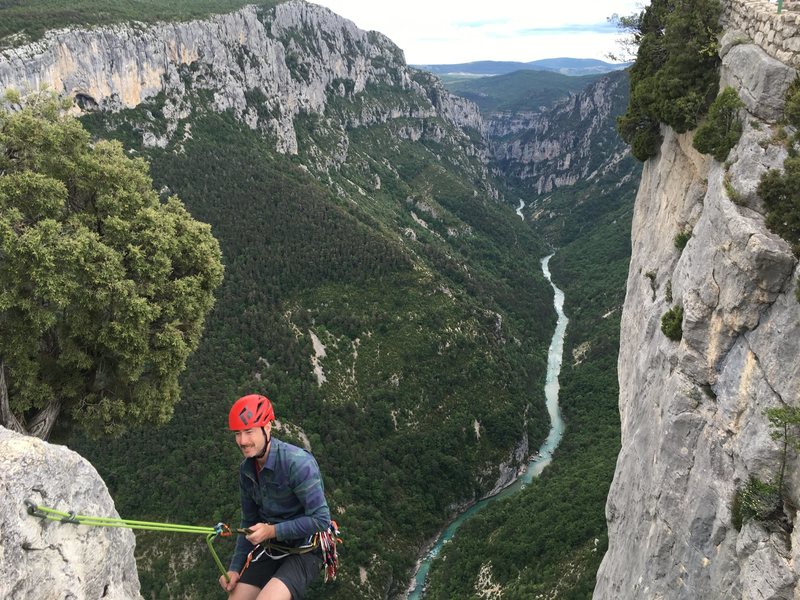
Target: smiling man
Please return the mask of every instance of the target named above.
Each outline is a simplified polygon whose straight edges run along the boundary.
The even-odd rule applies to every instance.
[[[242,511],[241,527],[247,532],[239,535],[227,575],[220,578],[220,585],[229,592],[231,600],[300,600],[309,585],[319,574],[323,560],[315,541],[316,534],[327,530],[330,525],[330,514],[318,465],[313,456],[305,450],[272,437],[271,430],[275,417],[271,402],[264,396],[253,394],[238,399],[229,412],[229,429],[235,432],[235,440],[244,457],[239,474]]]

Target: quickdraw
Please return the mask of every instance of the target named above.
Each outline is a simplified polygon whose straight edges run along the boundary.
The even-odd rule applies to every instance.
[[[229,580],[227,573],[213,545],[213,541],[218,537],[231,537],[233,532],[229,526],[223,523],[219,523],[213,527],[196,526],[168,523],[137,521],[119,518],[78,515],[73,512],[64,512],[36,504],[30,500],[24,500],[28,514],[47,520],[78,525],[108,527],[195,534],[205,535],[208,548],[218,568],[224,577]],[[236,529],[236,533],[245,533],[245,530]]]
[[[323,561],[324,579],[326,583],[330,581],[335,581],[338,568],[338,557],[336,543],[341,543],[340,534],[336,521],[332,521],[329,529],[318,534],[319,544],[322,551]]]

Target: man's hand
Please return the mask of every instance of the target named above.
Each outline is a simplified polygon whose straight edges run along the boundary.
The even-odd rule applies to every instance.
[[[228,578],[227,582],[225,576],[220,576],[219,581],[222,588],[227,592],[231,592],[234,588],[238,582],[239,578],[239,574],[235,571],[228,571],[227,574]]]
[[[266,540],[276,538],[275,526],[267,523],[258,523],[248,527],[251,533],[246,536],[246,539],[253,544],[258,544]]]

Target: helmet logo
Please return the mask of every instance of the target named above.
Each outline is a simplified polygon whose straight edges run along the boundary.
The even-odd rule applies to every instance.
[[[253,413],[245,406],[242,411],[238,414],[241,421],[244,425],[248,425],[250,420],[253,416]]]

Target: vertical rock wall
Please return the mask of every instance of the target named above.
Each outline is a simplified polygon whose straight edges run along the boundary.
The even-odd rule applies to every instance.
[[[765,228],[762,204],[754,192],[762,172],[781,167],[787,154],[770,123],[782,109],[782,98],[795,70],[769,57],[759,45],[724,43],[723,85],[733,85],[742,97],[752,99],[743,115],[746,131],[724,165],[693,150],[691,133],[679,135],[667,128],[659,155],[645,164],[632,224],[632,254],[622,321],[619,366],[622,449],[607,504],[610,545],[599,571],[595,599],[795,598],[797,587],[800,526],[790,532],[750,521],[739,531],[732,525],[731,504],[735,494],[753,475],[766,482],[774,478],[780,462],[780,447],[771,438],[765,408],[800,404],[800,305],[795,296],[798,267],[788,244]],[[661,316],[675,306],[683,307],[682,341],[670,341],[661,331]],[[800,506],[798,460],[792,455],[789,466],[789,489],[793,506]],[[681,231],[692,235],[682,252],[673,241]],[[796,520],[795,508],[787,508],[791,522]]]

